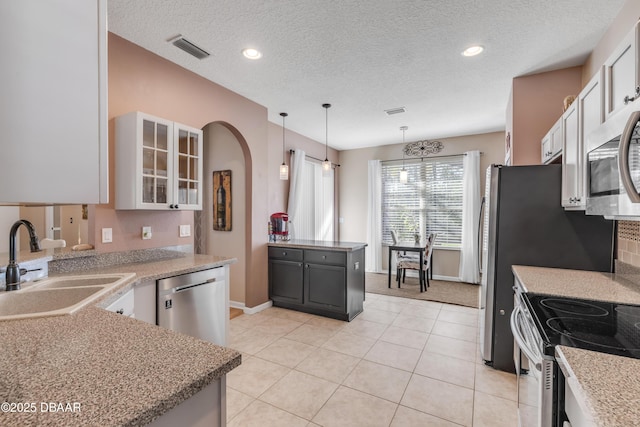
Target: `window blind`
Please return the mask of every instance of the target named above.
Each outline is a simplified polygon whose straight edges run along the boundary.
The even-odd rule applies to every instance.
[[[403,166],[401,161],[382,162],[382,235],[383,243],[392,244],[391,230],[395,230],[400,241],[412,241],[415,233],[421,233],[424,237],[429,233],[437,233],[436,247],[444,247],[459,248],[461,244],[462,217],[463,155],[427,159],[405,161],[404,166],[408,174],[407,184],[399,183],[399,173]]]

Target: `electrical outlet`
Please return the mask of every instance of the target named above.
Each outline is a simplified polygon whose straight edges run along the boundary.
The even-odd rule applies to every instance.
[[[142,238],[143,240],[147,240],[152,238],[152,230],[150,226],[143,226],[142,229]]]
[[[112,228],[102,228],[102,243],[111,243],[112,241]]]
[[[191,236],[191,229],[189,224],[185,225],[180,225],[179,228],[179,237],[187,237]]]

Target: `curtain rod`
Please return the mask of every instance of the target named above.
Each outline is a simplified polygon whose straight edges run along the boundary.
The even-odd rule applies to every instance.
[[[324,160],[305,154],[305,157],[312,158],[310,159],[316,160],[320,162],[323,162]],[[289,150],[290,154],[296,153],[295,152],[295,150],[293,149],[291,149]],[[339,167],[342,165],[335,163],[333,163],[332,161],[332,165]]]
[[[466,153],[462,153],[460,154],[442,155],[438,156],[434,156],[412,157],[408,157],[396,159],[390,159],[382,160],[381,163],[388,162],[400,161],[404,160],[406,163],[406,161],[417,160],[423,161],[425,159],[441,158],[450,157],[466,156]],[[480,156],[484,155],[484,153],[480,151]]]

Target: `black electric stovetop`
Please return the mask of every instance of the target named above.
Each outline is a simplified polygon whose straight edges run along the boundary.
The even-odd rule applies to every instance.
[[[553,346],[562,345],[635,358],[640,358],[640,306],[554,296],[533,294],[526,294],[529,306],[533,313],[539,330],[546,345],[545,353],[552,355]]]

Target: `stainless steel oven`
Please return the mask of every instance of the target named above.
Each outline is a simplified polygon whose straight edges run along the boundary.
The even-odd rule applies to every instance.
[[[526,303],[524,295],[516,288],[514,307],[510,321],[511,330],[515,339],[514,352],[514,360],[516,368],[518,393],[518,426],[523,427],[556,427],[557,389],[557,379],[555,374],[558,369],[554,357],[544,354],[545,344],[537,328],[531,312]]]
[[[608,120],[587,137],[586,149],[588,153],[586,165],[587,179],[587,196],[586,213],[604,216],[611,219],[640,218],[640,100],[637,100]]]

